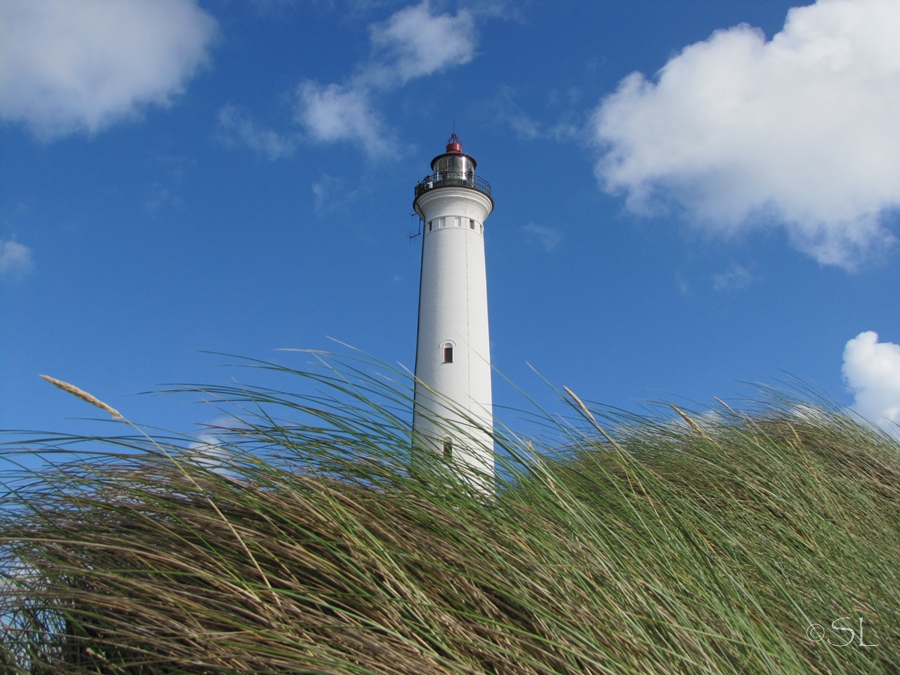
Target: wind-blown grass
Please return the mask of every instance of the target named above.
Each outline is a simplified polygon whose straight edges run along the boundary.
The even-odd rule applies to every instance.
[[[0,523],[3,631],[0,664],[10,673],[650,673],[896,673],[900,640],[900,449],[896,441],[837,410],[773,397],[749,410],[647,417],[591,409],[569,392],[570,417],[546,417],[543,447],[506,431],[497,440],[503,465],[494,496],[487,496],[437,458],[409,463],[409,383],[394,383],[347,366],[323,375],[258,364],[317,382],[318,393],[298,396],[252,386],[203,388],[205,395],[239,410],[240,423],[210,431],[220,443],[191,448],[187,439],[137,434],[89,439],[55,436],[29,442],[56,463],[36,473],[9,474]],[[812,640],[805,631],[820,623],[824,640]]]

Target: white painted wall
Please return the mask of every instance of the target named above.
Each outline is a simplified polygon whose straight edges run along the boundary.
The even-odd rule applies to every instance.
[[[491,369],[484,242],[484,222],[493,209],[492,200],[478,190],[460,187],[438,187],[423,193],[416,200],[415,207],[424,224],[418,329],[414,423],[414,444],[443,453],[443,439],[452,438],[452,458],[483,474],[491,482],[494,476]],[[453,363],[443,363],[443,348],[446,342],[453,344]]]

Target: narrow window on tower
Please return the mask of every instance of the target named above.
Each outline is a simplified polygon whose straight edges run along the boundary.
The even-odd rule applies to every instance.
[[[443,441],[443,455],[445,459],[452,459],[452,439],[446,437]]]
[[[443,347],[443,363],[453,363],[453,347],[452,343],[445,343]]]
[[[475,228],[475,221],[471,219],[470,218],[469,223],[470,229],[474,230]]]
[[[428,223],[428,231],[431,232],[432,230],[433,221]]]

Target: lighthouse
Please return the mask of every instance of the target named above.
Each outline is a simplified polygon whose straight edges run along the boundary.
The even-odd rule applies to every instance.
[[[491,485],[494,477],[492,390],[484,237],[486,220],[493,209],[490,184],[476,175],[476,159],[463,153],[461,141],[454,132],[447,143],[445,152],[431,160],[432,173],[415,186],[414,208],[422,222],[423,230],[416,358],[413,431],[414,451],[438,453],[464,470],[470,479],[484,486]]]

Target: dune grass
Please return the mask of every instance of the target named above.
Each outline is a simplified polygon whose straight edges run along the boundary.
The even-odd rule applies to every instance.
[[[423,456],[409,468],[409,383],[346,364],[339,370],[297,372],[265,363],[258,366],[305,379],[303,396],[260,387],[194,388],[235,414],[235,423],[208,431],[218,442],[199,446],[184,438],[145,435],[123,420],[122,434],[99,438],[48,436],[5,451],[9,462],[22,450],[40,450],[53,463],[38,472],[7,473],[0,523],[1,666],[9,673],[405,673],[897,673],[900,658],[900,444],[837,409],[774,396],[736,411],[726,405],[702,415],[675,409],[668,415],[640,417],[587,405],[568,391],[569,415],[542,417],[544,442],[497,430],[501,474],[490,497],[437,457]]]

